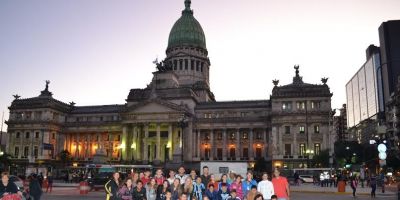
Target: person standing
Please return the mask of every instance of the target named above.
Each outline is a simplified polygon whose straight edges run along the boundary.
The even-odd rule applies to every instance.
[[[202,180],[201,177],[197,177],[196,182],[194,184],[194,194],[196,198],[197,199],[199,200],[203,199],[203,194],[205,191],[205,187],[203,183],[202,184]]]
[[[251,189],[247,194],[246,199],[249,200],[254,200],[256,195],[260,194],[262,194],[257,191],[257,186],[253,185],[252,184]]]
[[[186,173],[186,171],[184,167],[182,166],[180,166],[178,170],[178,174],[177,174],[174,176],[180,180],[180,184],[182,185],[184,184],[186,179],[188,176]]]
[[[112,177],[105,185],[105,190],[107,194],[107,200],[116,200],[118,199],[117,195],[119,188],[119,180],[120,176],[118,172],[114,172]]]
[[[43,192],[42,191],[42,187],[41,187],[37,178],[35,175],[34,176],[30,176],[29,181],[29,195],[33,197],[34,200],[40,200],[41,196]]]
[[[210,180],[210,177],[209,170],[208,166],[203,166],[203,174],[201,176],[202,182],[204,186],[207,186]]]
[[[260,192],[263,196],[263,198],[267,200],[271,199],[271,196],[275,193],[274,191],[274,187],[271,181],[268,180],[268,173],[264,172],[262,175],[262,181],[260,181],[257,187],[258,192]]]
[[[220,190],[218,192],[218,200],[227,200],[229,197],[229,192],[227,183],[222,183],[220,187]]]
[[[350,184],[352,185],[350,185],[353,191],[353,197],[357,196],[355,195],[357,187],[357,181],[355,176],[353,176],[352,175],[351,180]]]
[[[7,195],[17,194],[22,197],[22,193],[19,191],[17,186],[14,182],[10,181],[9,180],[9,175],[7,172],[3,172],[2,174],[1,172],[0,190],[0,199]]]
[[[41,171],[37,177],[38,182],[39,182],[41,188],[43,185],[43,181],[44,179],[43,174]]]
[[[167,179],[170,185],[172,185],[175,179],[175,171],[171,169],[169,171],[169,177]]]
[[[278,168],[275,168],[274,173],[275,177],[272,179],[272,183],[274,188],[275,195],[281,200],[289,200],[290,196],[289,184],[286,178],[281,176],[280,177],[280,172]]]
[[[230,185],[230,188],[229,188],[231,192],[234,190],[235,190],[235,194],[239,199],[243,199],[243,191],[241,179],[243,178],[239,175],[236,175],[235,181]]]
[[[208,190],[205,193],[206,196],[211,200],[216,200],[220,199],[218,197],[218,192],[214,189],[214,185],[213,184],[209,184],[208,186]]]
[[[47,176],[47,181],[48,183],[46,189],[46,194],[50,188],[50,194],[52,192],[53,182],[53,177],[50,171]]]
[[[157,195],[156,199],[159,200],[166,200],[166,194],[170,189],[169,181],[168,180],[164,180],[162,184],[158,186],[157,191]]]
[[[134,189],[132,196],[133,200],[146,200],[147,197],[146,193],[146,189],[143,187],[143,183],[140,179],[137,183],[137,185]]]
[[[157,184],[155,179],[153,178],[151,178],[149,182],[145,185],[146,193],[147,197],[145,198],[148,200],[156,200],[157,192]]]
[[[193,183],[195,183],[197,176],[196,170],[195,169],[191,169],[190,172],[190,174],[189,175],[192,180]]]
[[[375,193],[377,185],[377,179],[375,175],[376,174],[371,174],[369,182],[371,189],[371,198],[375,198],[376,193],[375,195]]]
[[[162,169],[157,169],[154,178],[156,181],[157,185],[162,185],[164,181],[165,180],[167,179],[163,176],[163,172]]]
[[[132,184],[132,180],[133,179],[129,178],[127,179],[126,180],[124,186],[120,189],[119,189],[118,193],[118,197],[119,197],[123,200],[132,200],[133,191],[134,189]]]
[[[220,182],[218,184],[218,191],[221,191],[222,187],[222,184],[225,183],[226,183],[227,188],[229,188],[230,183],[229,185],[228,180],[228,176],[226,174],[222,174]]]
[[[252,187],[252,186],[256,186],[257,189],[257,183],[253,178],[253,173],[250,171],[248,171],[246,175],[246,179],[242,182],[243,196],[243,197],[247,197],[247,195],[250,191]]]
[[[171,186],[171,189],[170,189],[172,196],[172,200],[178,200],[181,193],[182,193],[182,189],[180,183],[180,179],[176,178]]]

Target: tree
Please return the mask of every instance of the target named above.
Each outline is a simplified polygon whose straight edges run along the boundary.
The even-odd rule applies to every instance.
[[[64,165],[64,166],[70,162],[71,160],[71,155],[69,151],[68,150],[65,150],[61,151],[58,155],[58,156],[60,160]]]
[[[257,162],[254,165],[254,171],[257,172],[263,172],[267,171],[267,162],[263,159],[265,158],[261,158],[255,161]]]
[[[11,155],[7,153],[3,153],[0,157],[0,171],[7,171],[8,168],[11,164],[11,160],[12,156]]]
[[[313,158],[313,162],[316,168],[317,167],[329,167],[329,149],[327,149],[320,151],[321,152],[317,155],[314,155]]]

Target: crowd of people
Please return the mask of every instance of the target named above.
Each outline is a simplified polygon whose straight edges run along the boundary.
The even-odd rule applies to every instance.
[[[151,170],[147,170],[142,173],[132,172],[125,180],[121,181],[119,172],[115,172],[110,180],[105,185],[105,190],[107,194],[107,200],[200,200],[257,200],[272,199],[289,200],[290,195],[289,184],[286,178],[280,175],[279,169],[275,169],[273,173],[274,177],[270,181],[268,173],[264,172],[262,175],[262,180],[258,182],[253,178],[253,173],[249,170],[245,177],[235,173],[225,174],[218,178],[214,174],[210,174],[207,166],[203,166],[201,175],[197,174],[196,170],[190,170],[190,174],[186,174],[186,170],[182,165],[177,171],[169,169],[167,177],[164,173],[162,169],[157,169],[153,176]]]
[[[0,200],[33,200],[40,200],[42,193],[42,187],[39,180],[38,175],[34,174],[31,175],[27,177],[29,184],[28,188],[22,188],[24,189],[18,188],[18,187],[14,182],[9,180],[9,175],[7,172],[3,172],[2,174],[1,172],[0,193]]]

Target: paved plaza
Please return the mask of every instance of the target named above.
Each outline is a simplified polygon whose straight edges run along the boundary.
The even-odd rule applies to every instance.
[[[292,192],[291,197],[292,200],[309,200],[313,197],[313,200],[339,200],[354,199],[351,194],[351,190],[348,186],[345,193],[338,193],[336,188],[324,187],[320,187],[308,184],[306,184],[299,186],[292,186],[291,188]],[[86,195],[80,195],[77,187],[55,187],[51,194],[45,193],[42,199],[47,200],[80,199],[96,200],[105,199],[105,194],[104,190],[90,192]],[[388,186],[386,192],[382,194],[378,187],[376,195],[376,199],[391,200],[397,199],[397,195],[395,192],[395,188]],[[363,188],[359,187],[357,191],[357,200],[371,199],[369,196],[370,188]]]

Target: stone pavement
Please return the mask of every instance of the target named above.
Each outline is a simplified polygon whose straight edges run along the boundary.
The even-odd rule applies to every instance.
[[[352,194],[352,190],[350,186],[348,185],[346,186],[345,191],[346,192],[338,192],[338,188],[334,187],[324,187],[318,186],[311,184],[303,184],[299,186],[290,186],[290,190],[293,192],[297,192],[320,193],[325,193],[346,194]],[[388,195],[392,196],[398,193],[396,192],[397,188],[393,185],[391,186],[386,186],[385,190],[385,194],[381,192],[381,187],[376,188],[376,196],[384,196]],[[370,195],[371,189],[370,187],[366,187],[362,188],[363,187],[359,186],[356,191],[357,196],[358,195]]]

